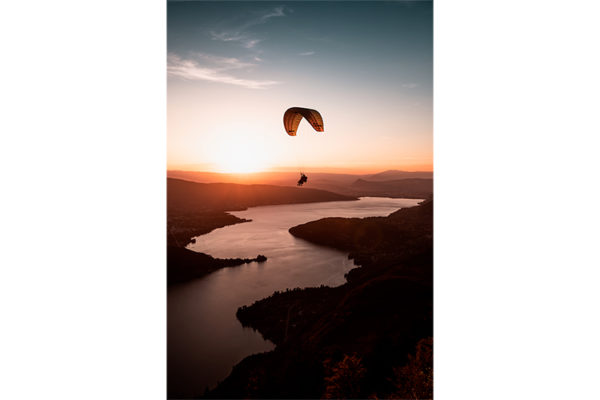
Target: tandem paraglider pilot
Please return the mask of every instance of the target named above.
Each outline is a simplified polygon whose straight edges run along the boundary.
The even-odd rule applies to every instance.
[[[305,183],[307,182],[307,176],[303,173],[301,173],[301,176],[297,183],[297,186],[301,186]]]

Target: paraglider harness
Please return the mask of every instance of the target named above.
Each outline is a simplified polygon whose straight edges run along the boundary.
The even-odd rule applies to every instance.
[[[305,183],[307,182],[307,176],[303,173],[301,171],[301,176],[297,183],[297,186],[301,186]]]

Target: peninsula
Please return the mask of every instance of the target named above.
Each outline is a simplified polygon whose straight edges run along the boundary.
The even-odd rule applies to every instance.
[[[433,290],[432,286],[433,238],[433,201],[429,200],[415,207],[402,209],[385,217],[361,218],[326,218],[297,226],[289,230],[294,236],[319,244],[347,251],[359,266],[347,273],[347,283],[336,288],[324,287],[287,290],[238,309],[237,316],[244,326],[252,327],[278,346],[273,351],[248,357],[236,366],[228,378],[207,394],[208,398],[413,398],[432,398],[432,380]]]

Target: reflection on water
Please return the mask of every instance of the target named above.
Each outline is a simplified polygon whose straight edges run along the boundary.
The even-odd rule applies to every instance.
[[[248,355],[273,349],[274,345],[249,328],[243,328],[235,316],[237,308],[268,296],[275,291],[289,288],[325,285],[336,286],[345,283],[344,274],[355,266],[346,253],[318,246],[294,237],[287,230],[293,226],[326,217],[351,217],[384,216],[400,208],[414,206],[421,201],[413,199],[362,198],[358,201],[332,202],[258,207],[231,213],[241,218],[252,219],[251,222],[224,227],[196,238],[196,243],[187,247],[192,250],[206,253],[218,258],[253,258],[262,253],[269,259],[263,263],[252,263],[219,270],[200,279],[168,289],[168,378],[169,392],[184,396],[201,395],[207,386],[212,387],[230,373],[232,367]]]

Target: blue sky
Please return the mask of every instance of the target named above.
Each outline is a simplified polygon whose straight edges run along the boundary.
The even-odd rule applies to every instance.
[[[199,165],[201,169],[223,170],[227,145],[239,142],[256,153],[265,153],[258,169],[292,167],[294,157],[308,166],[359,169],[397,168],[420,169],[432,163],[432,29],[432,2],[228,2],[170,1],[167,10],[168,38],[168,161],[171,168]],[[326,132],[320,138],[303,122],[293,143],[283,130],[281,118],[285,109],[293,106],[315,108],[323,114]]]

